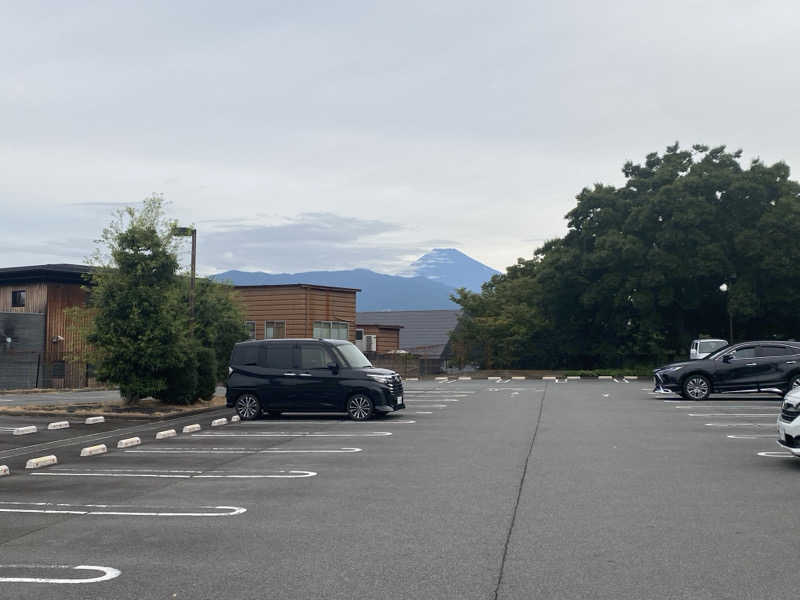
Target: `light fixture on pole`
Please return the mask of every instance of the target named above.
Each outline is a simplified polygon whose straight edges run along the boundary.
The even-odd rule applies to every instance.
[[[731,307],[730,302],[730,296],[728,296],[727,301],[727,308],[729,319],[729,343],[732,344],[734,340],[733,339],[733,323]],[[728,293],[729,289],[729,285],[726,281],[719,286],[720,291],[724,293]]]
[[[196,242],[197,232],[195,228],[185,227],[176,227],[172,230],[174,235],[180,237],[187,237],[191,236],[192,241],[191,258],[191,273],[189,297],[190,311],[190,328],[193,329],[195,316],[194,303],[195,288],[196,268]]]

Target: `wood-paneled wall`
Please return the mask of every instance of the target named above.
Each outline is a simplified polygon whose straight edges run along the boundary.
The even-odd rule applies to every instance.
[[[46,313],[47,309],[47,283],[19,283],[21,284],[0,285],[0,312]],[[24,307],[12,307],[12,291],[23,290],[26,292],[26,299]]]
[[[332,290],[297,285],[284,287],[256,286],[237,287],[236,290],[244,308],[246,321],[255,321],[256,339],[264,339],[264,321],[286,321],[286,338],[307,338],[313,336],[313,322],[318,320],[331,321],[343,321],[348,323],[348,334],[350,341],[354,341],[355,335],[356,291]]]
[[[383,327],[376,325],[369,324],[365,325],[357,324],[356,329],[363,329],[365,335],[376,335],[376,352],[380,354],[388,353],[399,349],[399,329],[393,328]]]

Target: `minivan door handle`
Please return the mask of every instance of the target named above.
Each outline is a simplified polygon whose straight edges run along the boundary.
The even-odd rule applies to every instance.
[[[295,373],[289,372],[282,374],[285,376],[294,376],[298,375]]]
[[[310,377],[313,376],[309,373],[300,373],[299,376],[304,377]]]
[[[753,362],[755,363],[748,363],[744,366],[757,366],[757,363]]]
[[[796,361],[792,360],[793,361],[786,361],[786,364],[796,364]]]

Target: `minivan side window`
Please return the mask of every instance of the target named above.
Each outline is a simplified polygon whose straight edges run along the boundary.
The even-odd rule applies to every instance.
[[[745,359],[754,358],[756,355],[756,348],[753,346],[749,347],[743,347],[736,349],[734,355],[733,359]]]
[[[794,350],[788,348],[784,346],[759,346],[759,356],[763,357],[780,356],[784,356],[794,354]]]
[[[266,367],[274,369],[290,369],[294,368],[294,346],[291,344],[268,344],[266,347]]]
[[[329,351],[324,346],[317,344],[301,344],[300,366],[302,370],[319,369],[327,368],[328,363],[335,362]]]

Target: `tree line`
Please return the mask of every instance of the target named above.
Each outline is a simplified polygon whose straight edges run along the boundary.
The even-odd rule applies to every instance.
[[[479,294],[460,289],[453,298],[463,310],[450,344],[459,362],[476,362],[485,368],[589,369],[651,366],[677,358],[687,359],[690,340],[699,337],[729,338],[732,324],[734,339],[800,339],[800,185],[790,179],[790,169],[783,161],[768,165],[757,159],[742,167],[742,152],[697,145],[682,150],[677,142],[663,153],[649,153],[642,163],[627,162],[622,169],[625,181],[621,187],[597,184],[578,193],[576,206],[566,215],[568,230],[566,236],[546,242],[530,259],[521,259],[485,284]]]

